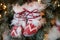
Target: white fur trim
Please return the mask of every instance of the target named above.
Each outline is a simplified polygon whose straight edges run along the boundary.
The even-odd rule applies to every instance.
[[[15,6],[17,5],[13,6],[13,9],[15,13],[18,13],[24,11],[22,7],[20,6]]]
[[[23,19],[19,19],[15,18],[17,19],[13,19],[11,25],[21,26],[21,24],[24,28],[26,24],[26,21],[23,21]]]
[[[27,3],[23,5],[22,4],[23,8],[25,8],[30,11],[35,10],[33,9],[38,9],[39,12],[46,8],[46,5],[44,4],[40,4],[37,2],[28,3],[31,5],[31,4],[34,6],[29,6]]]

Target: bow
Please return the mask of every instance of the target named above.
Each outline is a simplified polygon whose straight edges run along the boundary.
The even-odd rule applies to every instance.
[[[30,19],[34,19],[38,17],[40,17],[40,15],[38,16],[34,16],[33,13],[35,14],[39,13],[37,14],[41,13],[37,11],[39,10],[35,9],[31,11],[28,11],[28,10],[24,8],[25,11],[29,13],[25,16],[29,16],[28,15],[33,16],[33,18],[27,18]],[[32,15],[30,15],[30,14],[31,14]]]

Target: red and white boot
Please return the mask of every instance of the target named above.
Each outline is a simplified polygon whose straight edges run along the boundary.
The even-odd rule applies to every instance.
[[[21,27],[15,26],[14,25],[11,31],[11,36],[17,38],[21,38],[22,34],[22,27],[20,26]]]

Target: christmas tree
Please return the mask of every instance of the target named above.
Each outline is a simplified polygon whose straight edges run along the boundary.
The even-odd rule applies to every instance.
[[[23,40],[47,40],[48,34],[48,33],[50,29],[54,24],[54,17],[55,17],[57,12],[60,13],[60,1],[58,0],[45,0],[47,1],[42,0],[41,2],[45,4],[47,4],[47,6],[45,10],[43,12],[43,18],[46,18],[46,24],[43,25],[43,26],[34,36],[28,37],[23,36],[22,39]],[[1,40],[5,39],[3,37],[3,36],[6,37],[2,34],[5,34],[4,31],[6,31],[6,34],[7,36],[6,40],[9,40],[7,39],[12,40],[19,40],[19,38],[13,38],[8,34],[10,33],[9,29],[10,31],[12,27],[11,25],[11,21],[13,18],[14,13],[11,6],[13,5],[11,5],[12,3],[15,4],[17,0],[16,1],[14,0],[10,1],[12,0],[7,1],[9,0],[0,0],[1,4],[0,2],[0,13],[1,11],[0,16],[0,36],[1,34],[0,39]],[[24,3],[23,0],[18,0],[18,3],[21,5]],[[7,32],[6,29],[7,30],[8,30]]]

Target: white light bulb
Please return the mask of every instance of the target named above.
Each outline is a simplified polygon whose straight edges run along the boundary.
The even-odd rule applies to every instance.
[[[0,19],[2,17],[0,13]]]
[[[40,1],[42,0],[38,0],[38,3],[42,2]]]

